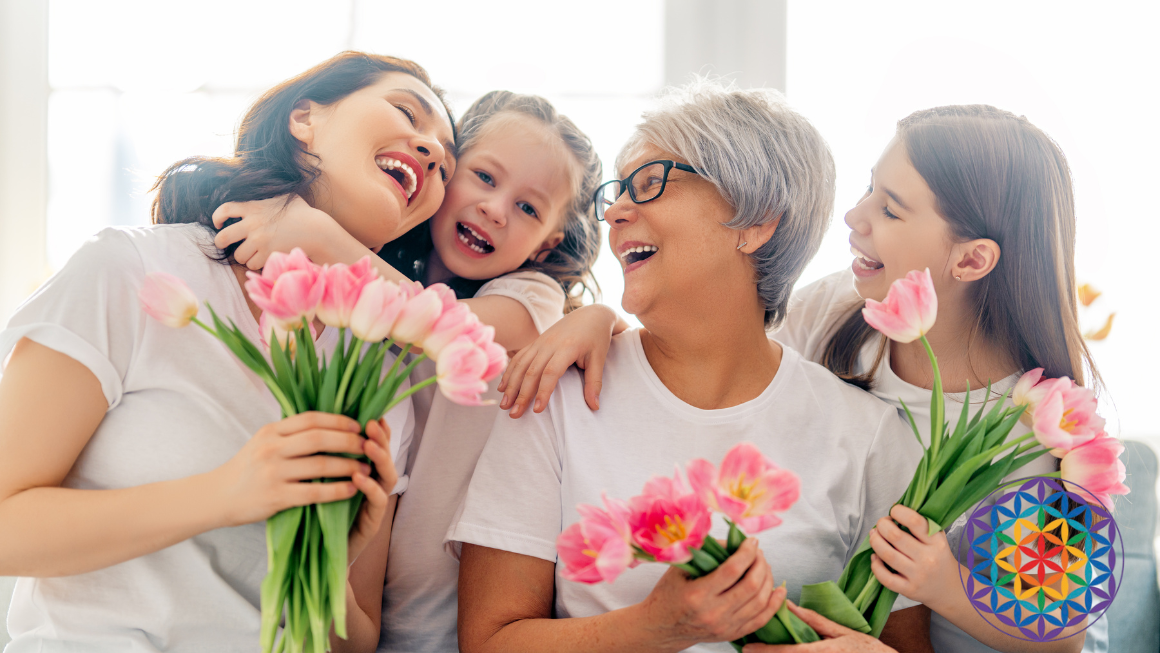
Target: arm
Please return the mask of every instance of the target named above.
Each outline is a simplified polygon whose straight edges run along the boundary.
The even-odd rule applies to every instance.
[[[644,602],[593,617],[552,619],[555,564],[546,560],[464,543],[461,559],[459,591],[459,645],[463,653],[540,651],[549,650],[561,653],[586,651],[629,652],[676,652],[702,642],[731,641],[751,632],[768,622],[784,600],[785,588],[773,588],[773,578],[754,538],[749,538],[741,549],[715,571],[692,581],[684,572],[670,567]]]
[[[882,518],[870,536],[870,542],[876,554],[872,557],[872,570],[883,586],[924,604],[982,643],[1005,653],[1078,653],[1083,647],[1085,635],[1067,637],[1085,627],[1087,623],[1081,623],[1064,630],[1059,636],[1067,638],[1041,643],[1028,641],[1014,628],[987,622],[971,604],[962,588],[960,574],[970,574],[969,570],[961,566],[950,552],[945,533],[928,534],[926,518],[905,506],[897,505],[890,512],[892,518]],[[908,533],[899,528],[894,520],[910,529]]]
[[[291,195],[250,202],[231,202],[221,205],[213,214],[214,225],[220,228],[228,219],[241,218],[241,221],[222,229],[215,238],[215,246],[222,248],[240,240],[244,240],[235,253],[235,260],[253,270],[261,269],[272,252],[287,252],[296,247],[301,248],[313,262],[324,264],[344,263],[353,264],[373,252],[347,232],[326,213],[309,205],[299,196]],[[515,300],[503,297],[483,297],[460,300],[467,304],[482,322],[495,328],[495,341],[510,351],[521,349],[536,339],[539,333],[526,309]],[[378,256],[372,256],[372,262],[381,277],[397,283],[410,280]]]
[[[500,405],[502,409],[511,408],[510,417],[517,418],[525,413],[529,404],[535,398],[534,412],[542,412],[561,376],[574,364],[584,371],[584,394],[587,405],[593,410],[598,410],[603,368],[612,337],[628,328],[628,324],[611,308],[600,304],[592,304],[573,311],[547,330],[530,345],[523,349],[511,360],[502,377],[498,390],[504,393]]]
[[[0,575],[42,577],[72,575],[100,569],[165,548],[208,530],[260,521],[287,507],[349,498],[359,488],[372,497],[377,483],[368,477],[369,467],[350,458],[312,455],[320,452],[363,453],[364,447],[357,422],[341,416],[306,413],[261,428],[231,460],[211,472],[174,480],[114,490],[79,490],[59,487],[106,413],[107,404],[97,379],[86,366],[59,352],[24,338],[17,344],[0,381]],[[353,481],[318,484],[297,482],[302,479],[351,476]],[[379,506],[368,500],[368,516],[381,520],[386,498]]]

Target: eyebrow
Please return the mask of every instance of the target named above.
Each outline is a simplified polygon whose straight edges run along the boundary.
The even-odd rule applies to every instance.
[[[418,102],[425,113],[429,116],[433,115],[432,107],[430,103],[418,93],[412,89],[404,88],[396,89],[410,95]]]
[[[899,197],[896,193],[887,188],[882,187],[882,190],[904,210],[911,211],[911,210]],[[873,166],[870,170],[873,179],[877,166]]]

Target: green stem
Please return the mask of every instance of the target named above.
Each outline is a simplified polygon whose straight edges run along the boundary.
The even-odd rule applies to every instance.
[[[345,396],[349,383],[357,365],[357,352],[362,343],[360,339],[352,334],[350,351],[344,358],[345,367],[343,376],[337,392],[333,408],[330,412],[341,413],[344,405]],[[321,407],[326,411],[327,407]]]
[[[258,370],[254,370],[272,392],[279,403],[283,413],[283,417],[288,417],[297,414],[297,411],[290,400],[281,389],[276,380],[268,374]],[[220,341],[225,342],[216,329],[211,328],[195,317],[192,317],[191,322],[197,325]]]
[[[940,371],[936,356],[924,334],[920,339],[929,357],[933,371],[933,385],[931,405],[931,422],[930,447],[932,451],[932,459],[937,461],[943,434],[945,403]]]
[[[388,412],[402,401],[417,392],[437,382],[437,376],[433,376],[412,386],[406,391],[400,395],[396,396],[387,406],[383,413]]]

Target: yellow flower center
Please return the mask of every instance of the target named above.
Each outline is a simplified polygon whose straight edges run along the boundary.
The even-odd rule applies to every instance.
[[[655,527],[658,535],[666,540],[670,544],[686,539],[688,532],[683,522],[679,517],[674,519],[666,514],[664,525],[658,524]]]
[[[742,501],[748,502],[751,506],[756,503],[763,493],[763,489],[761,489],[756,481],[748,483],[744,474],[740,474],[728,489],[730,495]]]
[[[1078,420],[1071,420],[1067,419],[1069,414],[1075,411],[1069,408],[1070,409],[1065,410],[1060,422],[1060,428],[1065,431],[1070,432],[1078,424]]]
[[[598,553],[594,550],[590,549],[583,549],[582,554],[592,558],[598,557]]]

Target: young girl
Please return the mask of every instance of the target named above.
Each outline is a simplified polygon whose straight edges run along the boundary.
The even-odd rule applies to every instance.
[[[855,259],[851,268],[831,275],[795,293],[785,322],[772,336],[898,408],[904,400],[922,429],[928,432],[931,370],[921,344],[901,345],[887,341],[865,323],[860,311],[865,299],[883,300],[892,282],[914,269],[930,268],[939,298],[939,320],[927,336],[941,366],[949,414],[958,414],[970,383],[972,406],[984,401],[988,381],[992,381],[992,400],[1011,388],[1021,372],[1041,366],[1049,377],[1069,376],[1081,383],[1098,378],[1078,327],[1073,263],[1075,219],[1069,171],[1064,156],[1052,140],[1025,119],[986,105],[942,107],[918,112],[899,122],[897,134],[873,169],[867,193],[845,218]],[[1038,645],[1007,636],[983,620],[966,599],[946,533],[915,539],[884,517],[870,540],[878,556],[873,569],[883,585],[932,609],[930,637],[936,651],[1079,651],[1085,635]],[[561,372],[574,361],[585,369],[585,392],[590,408],[598,409],[599,376],[610,333],[620,328],[611,309],[592,305],[574,313],[514,359],[500,384],[513,417],[521,415],[534,396],[537,412],[543,406]],[[1012,474],[1013,479],[1056,471],[1055,458],[1044,456]],[[1106,622],[1100,620],[1087,632],[1088,650],[1106,650]],[[897,506],[891,513],[903,525],[924,521],[913,511]],[[958,542],[962,523],[950,528],[949,541]]]
[[[589,272],[599,247],[599,228],[590,211],[592,194],[602,178],[601,164],[589,139],[542,98],[502,92],[488,93],[469,108],[459,123],[460,153],[457,172],[447,187],[446,199],[430,222],[388,246],[381,255],[425,283],[448,282],[483,321],[496,329],[496,341],[511,351],[525,346],[579,303],[579,291],[591,284]],[[399,502],[394,531],[387,530],[354,565],[353,576],[372,579],[355,588],[360,607],[382,606],[382,651],[456,651],[458,563],[443,551],[443,541],[499,408],[459,408],[432,391],[415,396],[420,444],[408,463],[409,486]],[[238,256],[247,258],[251,267],[260,267],[269,253],[302,246],[315,262],[355,261],[367,248],[333,226],[331,218],[296,199],[222,206],[214,219],[244,218],[219,234],[219,246],[244,236]],[[383,275],[403,276],[384,261],[378,262]],[[389,548],[385,588],[381,579]]]
[[[180,278],[257,343],[259,312],[244,290],[245,270],[212,246],[211,211],[224,200],[257,198],[292,192],[306,196],[367,247],[378,248],[432,213],[444,199],[443,184],[437,180],[404,193],[375,165],[376,153],[391,152],[421,162],[426,169],[451,171],[453,126],[425,71],[409,60],[346,52],[268,91],[245,114],[233,157],[186,159],[161,176],[152,227],[107,229],[88,241],[61,270],[20,307],[0,336],[0,360],[9,359],[0,382],[0,576],[19,576],[7,622],[13,639],[6,651],[246,651],[259,645],[260,585],[266,570],[265,518],[288,507],[345,499],[361,489],[368,499],[350,539],[353,560],[393,514],[396,473],[392,455],[404,464],[413,420],[409,401],[388,413],[384,424],[369,423],[363,440],[357,422],[343,416],[307,413],[278,421],[279,407],[264,385],[215,338],[197,329],[174,330],[145,315],[136,296],[148,272],[167,272]],[[350,639],[337,646],[374,648],[380,616],[349,611]],[[365,454],[376,464],[378,481],[355,459],[318,453]],[[318,337],[318,347],[334,346],[337,331],[326,328]],[[298,482],[321,477],[352,480],[322,484]]]

